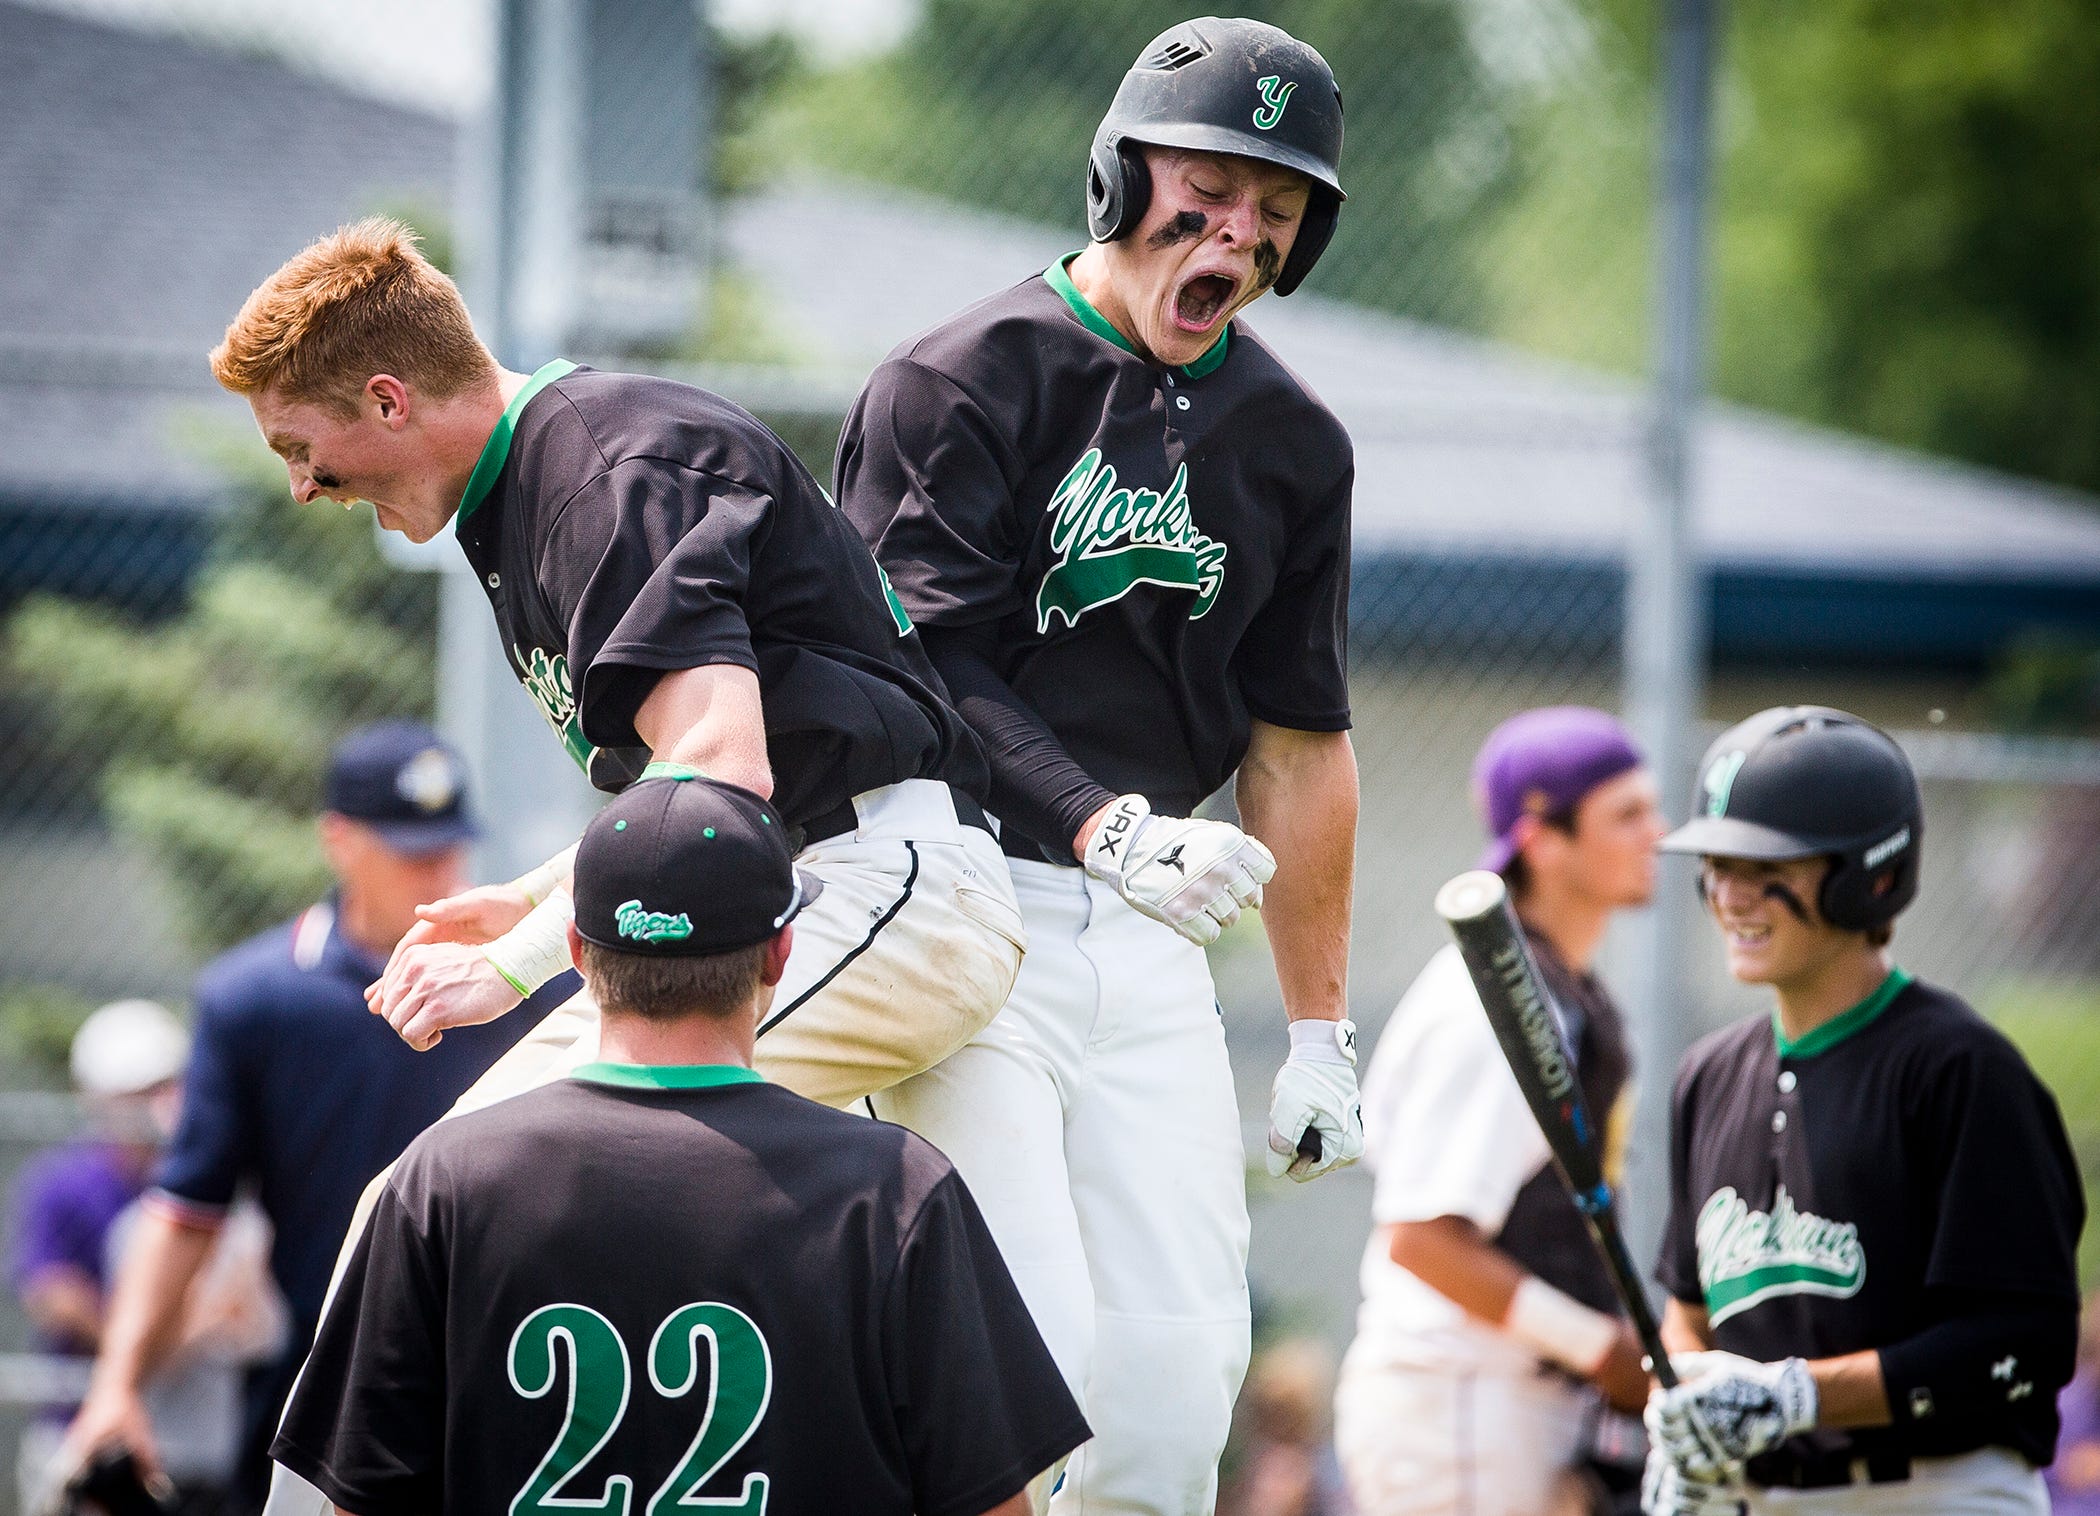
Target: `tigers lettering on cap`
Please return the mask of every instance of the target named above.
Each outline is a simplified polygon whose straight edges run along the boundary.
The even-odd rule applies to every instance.
[[[768,800],[679,765],[655,763],[596,816],[581,839],[574,867],[575,926],[581,937],[603,948],[656,956],[698,956],[731,951],[769,940],[821,891],[820,881],[793,866],[785,827]]]

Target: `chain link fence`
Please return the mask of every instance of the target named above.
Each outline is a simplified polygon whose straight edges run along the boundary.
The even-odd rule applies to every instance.
[[[0,0],[0,88],[14,105],[0,149],[0,913],[0,1026],[9,1088],[60,1086],[66,1033],[95,1001],[146,992],[178,1002],[205,958],[304,905],[327,885],[311,822],[327,747],[359,721],[434,712],[440,599],[435,576],[391,565],[363,516],[292,507],[242,408],[211,388],[202,357],[251,285],[311,237],[374,210],[407,215],[448,265],[475,225],[459,189],[492,70],[488,18],[477,6],[272,6],[225,0]],[[1509,713],[1537,703],[1620,705],[1624,535],[1645,486],[1641,447],[1654,89],[1651,37],[1629,8],[1590,0],[1277,0],[1251,9],[1315,42],[1337,68],[1348,106],[1347,211],[1305,293],[1255,307],[1251,321],[1348,422],[1360,452],[1352,691],[1363,783],[1352,1000],[1367,1041],[1440,939],[1427,902],[1480,845],[1465,778],[1479,741]],[[892,343],[1081,244],[1084,155],[1096,120],[1139,47],[1189,9],[1177,0],[803,0],[792,7],[723,0],[697,41],[680,6],[651,8],[660,36],[618,24],[621,57],[695,58],[704,71],[700,222],[657,221],[615,194],[598,201],[618,277],[638,280],[699,239],[675,320],[597,360],[699,379],[760,411],[826,479],[839,419],[860,378]],[[1902,731],[1928,782],[1927,886],[1896,942],[1908,967],[1966,990],[2044,1047],[2080,1047],[2100,990],[2100,749],[1994,731],[1990,631],[1922,670],[1894,633],[1837,646],[1812,593],[1734,644],[1722,633],[1707,714],[1724,721],[1782,699],[1841,703]],[[1302,1189],[1256,1185],[1256,1284],[1275,1316],[1337,1339],[1347,1329],[1368,1191],[1348,1177]],[[1927,470],[1718,411],[1701,434],[1704,491],[1762,499],[1776,477],[1902,501]],[[1236,932],[1215,957],[1246,1112],[1258,1117],[1282,1043],[1277,998],[1258,931]],[[632,96],[599,123],[599,157],[662,158],[679,131]],[[1930,474],[1933,488],[1968,491],[1948,563],[1982,547],[1994,511],[2026,508],[2017,491]],[[53,1106],[1,1101],[0,1173],[53,1135]],[[1698,1005],[1675,1009],[1705,1027],[1752,1007],[1700,942]],[[1779,547],[1791,585],[1817,583],[1817,502],[1792,500],[1807,522]],[[2100,1109],[2075,1050],[2055,1072],[2086,1144]],[[597,97],[536,78],[536,132]],[[26,1342],[22,1321],[0,1309],[0,1351]],[[1833,604],[1858,564],[1830,568]]]

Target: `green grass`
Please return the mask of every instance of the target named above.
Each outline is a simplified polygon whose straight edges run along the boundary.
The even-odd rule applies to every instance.
[[[1980,1008],[2016,1043],[2058,1100],[2086,1185],[2088,1220],[2081,1242],[2079,1259],[2081,1284],[2088,1288],[2100,1280],[2100,1231],[2093,1219],[2100,1211],[2100,984],[2009,982],[1980,996]]]

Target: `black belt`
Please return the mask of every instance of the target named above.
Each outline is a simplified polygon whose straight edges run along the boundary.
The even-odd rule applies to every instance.
[[[861,823],[850,799],[837,807],[804,821],[799,829],[800,841],[794,850],[798,853],[807,847],[856,830]],[[950,785],[948,790],[958,822],[994,835],[992,824],[979,803]]]
[[[1855,1485],[1855,1465],[1863,1464],[1867,1483],[1877,1485],[1907,1481],[1911,1475],[1911,1459],[1906,1453],[1890,1450],[1864,1454],[1841,1449],[1826,1451],[1786,1451],[1753,1461],[1749,1476],[1755,1483],[1769,1487],[1817,1489]]]

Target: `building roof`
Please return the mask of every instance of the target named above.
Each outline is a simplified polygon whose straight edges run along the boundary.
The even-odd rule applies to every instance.
[[[297,73],[280,62],[180,38],[126,30],[0,0],[0,91],[9,102],[10,130],[0,134],[0,503],[79,512],[207,506],[218,473],[195,442],[199,412],[244,428],[245,410],[210,383],[202,358],[253,285],[314,235],[372,210],[450,206],[455,182],[453,124]],[[1381,616],[1495,625],[1540,593],[1611,593],[1644,497],[1642,388],[1626,378],[1542,360],[1503,346],[1306,294],[1260,304],[1250,321],[1336,410],[1356,438],[1359,604]],[[2088,497],[1734,408],[1711,406],[1698,428],[1696,538],[1714,572],[1716,640],[1759,656],[1813,651],[1934,657],[1973,655],[2038,622],[2100,627],[2100,505]],[[725,378],[720,387],[762,409],[786,394],[841,404],[884,351],[971,300],[1038,271],[1082,233],[1024,224],[911,193],[829,180],[783,183],[727,208],[723,249],[761,289],[802,362],[793,373]],[[1428,601],[1408,586],[1462,569],[1479,577],[1480,592]]]
[[[372,211],[445,210],[453,195],[452,126],[438,118],[366,98],[259,56],[0,1],[0,92],[9,116],[0,152],[0,499],[60,504],[195,505],[216,474],[185,437],[182,416],[197,408],[245,424],[245,411],[212,384],[203,359],[253,286],[312,237]]]
[[[1618,562],[1644,497],[1642,389],[1628,379],[1534,358],[1511,348],[1304,294],[1258,304],[1247,319],[1341,416],[1355,440],[1358,463],[1355,538],[1359,551]],[[1698,431],[1696,536],[1715,567],[1852,577],[2100,583],[2100,502],[2085,495],[1904,451],[1727,405],[1709,407]],[[788,186],[746,203],[728,226],[733,251],[814,360],[858,372],[892,346],[977,297],[1032,274],[1082,241],[1082,233],[1015,223],[902,192],[825,182]]]

